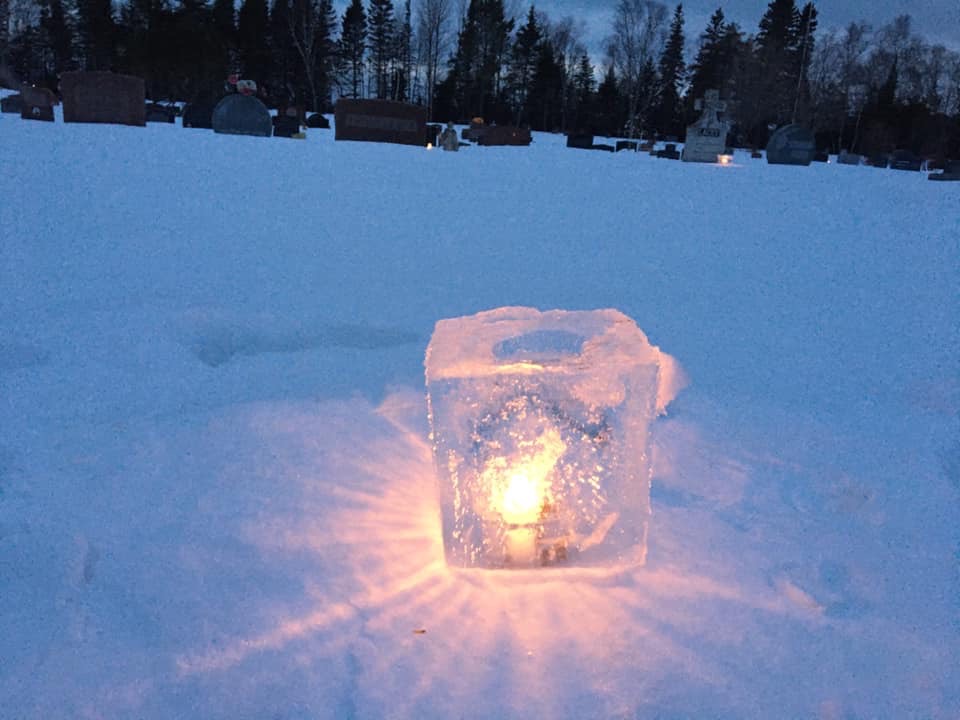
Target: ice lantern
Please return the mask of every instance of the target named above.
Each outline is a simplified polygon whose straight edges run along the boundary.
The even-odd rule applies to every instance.
[[[541,312],[533,308],[509,307],[437,322],[426,356],[426,377],[432,441],[439,480],[445,551],[449,565],[468,567],[602,566],[640,564],[645,560],[650,501],[649,427],[680,385],[680,372],[671,357],[659,351],[630,318],[615,310]]]

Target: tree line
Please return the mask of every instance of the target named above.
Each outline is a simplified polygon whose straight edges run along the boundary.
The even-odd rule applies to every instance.
[[[908,15],[876,28],[863,22],[851,23],[843,31],[819,32],[817,7],[792,0],[771,0],[753,32],[747,32],[717,9],[693,43],[688,41],[682,4],[671,9],[656,0],[618,0],[602,56],[592,58],[585,45],[585,21],[571,16],[555,19],[533,5],[515,18],[501,0],[393,0],[354,0],[338,15],[331,0],[243,0],[237,10],[233,0],[75,0],[0,0],[0,64],[27,82],[55,87],[59,73],[72,69],[107,69],[143,76],[150,99],[193,100],[217,96],[231,72],[258,82],[266,99],[273,104],[295,103],[315,112],[327,110],[337,97],[376,97],[424,104],[432,120],[466,121],[479,115],[489,122],[527,125],[536,130],[591,133],[611,136],[681,138],[698,113],[694,102],[710,89],[719,89],[732,125],[732,144],[762,147],[773,128],[796,121],[814,129],[821,148],[874,153],[905,147],[924,154],[960,156],[960,54],[915,35]]]

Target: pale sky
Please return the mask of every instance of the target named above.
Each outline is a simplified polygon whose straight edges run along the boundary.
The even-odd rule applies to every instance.
[[[840,29],[850,22],[863,20],[878,28],[902,14],[909,14],[913,19],[913,31],[930,43],[940,43],[960,51],[960,0],[825,0],[815,3],[819,14],[819,33],[830,28]],[[745,33],[752,34],[756,32],[759,21],[768,4],[768,0],[687,0],[683,2],[688,54],[695,51],[697,39],[717,7],[722,7],[727,20],[737,22]],[[608,35],[616,0],[539,0],[535,5],[555,19],[568,15],[584,18],[587,22],[587,42],[593,54],[601,52],[604,38]],[[667,1],[671,13],[676,3]],[[525,0],[511,0],[526,5]]]

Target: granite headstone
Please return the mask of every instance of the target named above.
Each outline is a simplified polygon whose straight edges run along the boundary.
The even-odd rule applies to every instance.
[[[273,129],[270,112],[260,100],[252,95],[237,93],[225,96],[217,105],[213,112],[212,121],[213,128],[216,133],[265,137],[271,137]]]
[[[731,125],[722,117],[726,109],[726,103],[721,101],[718,90],[708,90],[702,100],[697,101],[696,108],[701,110],[701,116],[695,123],[687,128],[686,139],[682,153],[682,160],[686,162],[699,162],[716,163],[719,155],[723,154],[726,148],[726,140]]]
[[[425,145],[427,116],[425,107],[396,101],[371,99],[354,99],[340,98],[335,107],[335,139],[412,145],[421,147]]]
[[[64,122],[121,124],[144,127],[146,120],[145,87],[143,78],[103,71],[76,71],[62,73],[60,86],[63,99],[63,112]]]
[[[816,150],[815,139],[813,133],[805,127],[795,124],[790,124],[777,129],[770,138],[766,146],[767,163],[772,164],[781,164],[807,166],[813,161]]]

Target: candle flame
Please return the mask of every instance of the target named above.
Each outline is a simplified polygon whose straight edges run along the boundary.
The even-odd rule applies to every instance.
[[[529,523],[535,521],[539,514],[543,499],[543,489],[539,487],[537,483],[521,471],[511,474],[502,498],[502,513],[507,522],[520,523]]]
[[[550,429],[534,440],[521,442],[522,449],[518,456],[512,458],[498,457],[489,461],[482,475],[483,482],[490,488],[491,509],[499,513],[505,523],[517,525],[527,525],[536,522],[539,518],[544,504],[550,501],[551,474],[567,447],[556,429]]]

